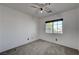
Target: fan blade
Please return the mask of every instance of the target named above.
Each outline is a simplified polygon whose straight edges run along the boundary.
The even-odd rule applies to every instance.
[[[44,10],[48,13],[52,13],[52,11],[50,10]]]
[[[33,6],[30,7],[37,8],[39,7]]]
[[[50,10],[46,12],[51,13],[53,12]]]
[[[44,10],[45,11],[48,13],[52,13],[52,10],[48,9],[50,8],[45,7]]]
[[[43,10],[41,8],[34,6],[30,6],[37,9],[38,10]]]

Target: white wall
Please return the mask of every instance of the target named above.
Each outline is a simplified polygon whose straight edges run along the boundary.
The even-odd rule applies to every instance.
[[[77,15],[77,11],[78,9],[70,10],[71,11],[64,12],[60,14],[57,14],[55,16],[52,15],[53,16],[47,17],[43,19],[40,19],[39,31],[40,33],[39,34],[40,36],[39,37],[40,39],[44,39],[44,40],[50,41],[50,42],[53,42],[61,45],[67,46],[72,48],[78,49],[78,38],[77,38],[77,31],[76,30],[77,30],[77,18],[79,19],[79,18],[78,18],[79,16]],[[47,34],[45,33],[45,22],[46,20],[55,20],[55,19],[63,18],[64,20],[63,20],[63,34],[62,35],[61,34],[57,35],[57,34]],[[55,38],[58,38],[58,41],[55,41]],[[77,16],[78,16],[78,17]]]
[[[37,19],[33,17],[26,14],[24,14],[18,11],[11,9],[7,7],[1,6],[0,4],[0,52],[13,48],[27,43],[33,41],[37,39],[37,27],[38,23],[37,25]],[[27,40],[28,36],[30,40]]]
[[[77,11],[77,18],[78,16],[77,23],[77,32],[78,44],[78,51],[79,49],[79,8]]]
[[[0,51],[2,48],[1,44],[2,44],[1,40],[2,34],[2,28],[1,24],[2,26],[1,21],[2,17],[1,13],[2,7],[0,5]]]
[[[77,30],[78,34],[78,51],[79,49],[79,8],[78,11],[78,32]]]

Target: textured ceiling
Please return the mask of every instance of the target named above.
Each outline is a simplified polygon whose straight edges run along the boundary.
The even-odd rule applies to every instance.
[[[77,8],[79,7],[79,4],[75,3],[53,3],[49,6],[48,7],[51,11],[52,9],[52,13],[45,13],[47,12],[40,13],[38,9],[36,8],[34,8],[30,7],[36,4],[30,3],[6,3],[2,4],[2,5],[15,9],[24,13],[26,13],[36,17],[43,17],[48,16],[52,14],[55,15],[53,14],[64,12],[72,9]],[[39,4],[38,3],[38,5],[39,5]]]

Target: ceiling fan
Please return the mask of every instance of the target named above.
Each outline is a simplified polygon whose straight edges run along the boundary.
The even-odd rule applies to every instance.
[[[34,4],[30,7],[35,8],[36,8],[41,12],[39,13],[43,13],[45,11],[47,13],[52,13],[52,9],[51,11],[48,7],[52,4],[48,3],[32,3]]]

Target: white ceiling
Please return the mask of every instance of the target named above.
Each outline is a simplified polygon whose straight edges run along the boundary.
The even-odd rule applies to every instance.
[[[1,4],[11,8],[15,9],[24,13],[27,13],[33,16],[38,17],[43,17],[51,15],[50,14],[43,12],[45,13],[40,13],[38,9],[30,7],[34,4],[30,3],[3,3],[5,4]],[[77,8],[79,7],[79,4],[75,3],[53,3],[48,7],[54,12],[50,13],[52,14],[55,15],[53,14],[64,12],[72,9]]]

